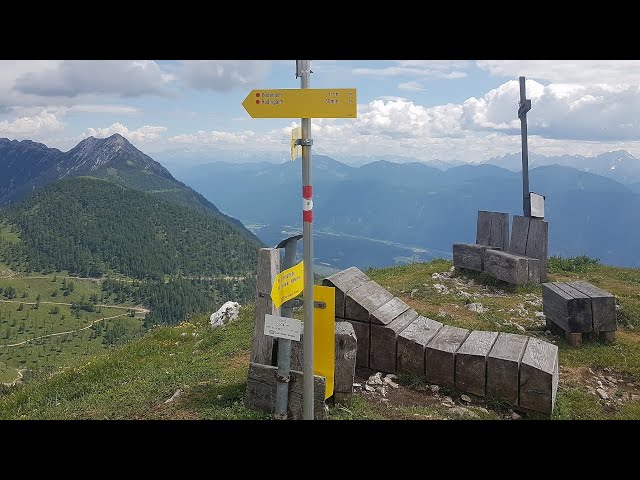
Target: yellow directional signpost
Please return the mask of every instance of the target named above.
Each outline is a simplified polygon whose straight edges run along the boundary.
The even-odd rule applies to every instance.
[[[294,266],[281,272],[275,277],[271,292],[271,297],[276,308],[280,308],[283,303],[299,295],[304,289],[303,275],[304,269],[304,261],[302,261]]]
[[[252,118],[357,118],[356,88],[318,89],[309,89],[278,89],[252,90],[242,103],[243,106]]]
[[[313,342],[314,348],[314,374],[326,377],[325,400],[333,395],[334,385],[335,357],[335,289],[331,287],[314,285],[313,290],[314,305],[315,303],[314,314]]]
[[[314,419],[314,390],[314,372],[326,377],[327,392],[333,393],[334,347],[334,299],[329,300],[328,293],[316,289],[324,287],[314,287],[313,264],[313,211],[311,169],[311,118],[357,118],[356,88],[310,89],[310,60],[296,60],[296,77],[301,79],[301,89],[257,89],[250,92],[241,104],[252,118],[301,118],[300,132],[292,132],[291,154],[293,160],[298,157],[300,147],[302,158],[302,187],[303,253],[304,269],[302,263],[284,271],[276,277],[271,294],[274,304],[278,307],[304,290],[315,293],[304,297],[304,318],[303,419]],[[279,384],[288,385],[289,365],[289,349],[283,344],[283,354],[278,353],[278,372]],[[322,309],[314,308],[313,300],[316,293],[322,297],[326,307]],[[286,390],[282,390],[286,410]],[[315,342],[316,336],[328,339]],[[321,320],[314,324],[314,314]],[[276,412],[281,406],[276,398]],[[327,319],[330,311],[333,318]],[[319,366],[319,370],[314,368],[314,364]]]

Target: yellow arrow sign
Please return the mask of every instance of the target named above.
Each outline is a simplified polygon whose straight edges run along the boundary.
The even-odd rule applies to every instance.
[[[272,89],[252,90],[242,103],[243,106],[252,118],[357,118],[356,88],[337,88],[335,89]]]
[[[271,292],[271,298],[277,309],[284,303],[300,294],[304,289],[303,271],[304,271],[303,260],[300,263],[292,267],[281,272],[275,277]]]

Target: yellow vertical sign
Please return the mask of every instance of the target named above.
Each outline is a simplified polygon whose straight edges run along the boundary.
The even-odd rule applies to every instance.
[[[292,161],[294,161],[301,156],[302,149],[301,145],[296,145],[296,141],[302,139],[301,127],[296,127],[292,129],[291,148],[291,155]]]
[[[313,290],[313,296],[314,302],[320,302],[324,303],[324,308],[314,308],[314,343],[313,347],[314,355],[314,374],[326,377],[325,400],[333,395],[334,385],[335,357],[335,289],[331,287],[314,285]]]

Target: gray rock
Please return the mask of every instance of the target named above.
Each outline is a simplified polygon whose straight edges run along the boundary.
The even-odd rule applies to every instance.
[[[382,398],[380,401],[381,403],[387,405],[385,406],[390,406],[390,400],[386,398]]]
[[[596,391],[599,397],[604,400],[607,400],[609,397],[606,391],[602,388],[597,388]]]
[[[398,378],[398,376],[394,374],[390,373],[389,373],[384,377],[390,379],[390,380],[394,380]]]
[[[438,393],[439,391],[439,386],[437,385],[431,385],[430,388],[433,393]]]
[[[465,395],[461,395],[461,397],[460,397],[462,401],[469,403],[471,402],[471,398],[469,396]]]
[[[374,375],[371,375],[367,381],[366,383],[370,385],[383,385],[383,382],[381,377],[382,373],[378,372]]]
[[[448,411],[460,417],[470,419],[478,419],[480,418],[478,414],[464,407],[458,406],[457,407],[453,407]]]
[[[487,309],[480,303],[471,303],[466,305],[466,308],[471,311],[474,311],[478,313],[483,313],[487,311]]]
[[[171,397],[163,402],[166,404],[170,403],[176,400],[183,394],[183,390],[181,389],[177,389]]]
[[[367,384],[365,384],[365,389],[366,391],[371,393],[375,392],[375,388],[374,388],[371,386]]]
[[[410,293],[410,297],[413,298],[414,298],[415,295],[418,291],[418,289],[412,289]]]
[[[375,387],[375,392],[381,394],[383,397],[386,396],[386,388],[384,387],[379,386]]]
[[[512,412],[511,415],[511,419],[514,420],[519,420],[523,417],[522,416],[515,412]]]
[[[385,377],[382,384],[387,385],[392,388],[395,389],[399,388],[399,385],[389,378],[387,377]]]
[[[235,320],[238,318],[240,305],[237,302],[227,301],[215,312],[210,316],[210,323],[212,329],[225,325],[230,322]]]
[[[446,406],[451,406],[455,405],[455,403],[451,397],[445,396],[442,400],[442,404]]]

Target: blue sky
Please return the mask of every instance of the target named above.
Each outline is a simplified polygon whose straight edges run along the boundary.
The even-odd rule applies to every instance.
[[[533,106],[529,114],[530,152],[549,155],[573,154],[592,155],[623,148],[640,158],[640,61],[476,60],[433,61],[423,60],[312,60],[311,88],[356,87],[358,98],[358,119],[314,119],[312,129],[315,150],[350,164],[361,156],[391,155],[399,161],[440,159],[476,162],[521,150],[517,114],[519,75],[527,76],[527,92]],[[272,160],[289,156],[290,128],[299,125],[298,119],[251,119],[240,104],[252,88],[299,88],[299,80],[295,79],[295,60],[155,61],[30,61],[0,61],[0,136],[18,140],[31,139],[66,151],[88,136],[103,137],[119,132],[144,152],[161,159],[171,152],[175,161],[210,161],[225,152],[251,152],[255,161],[264,152]]]

